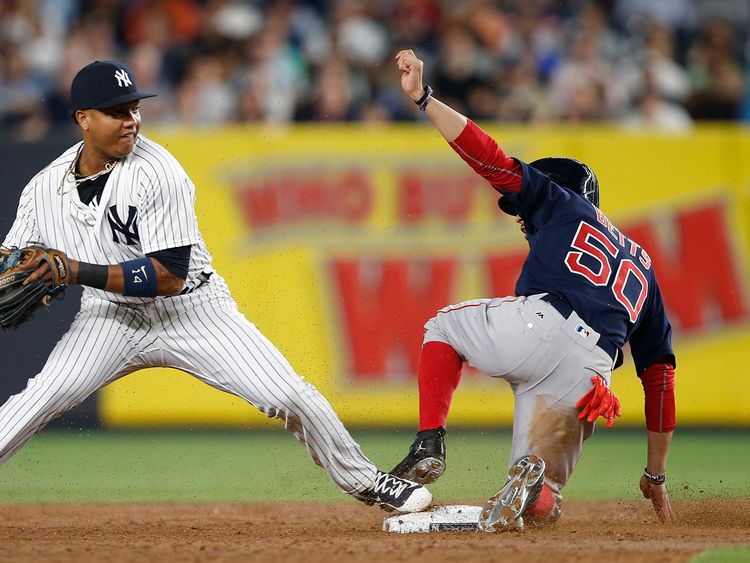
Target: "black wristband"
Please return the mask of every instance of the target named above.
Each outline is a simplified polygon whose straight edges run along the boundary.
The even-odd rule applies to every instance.
[[[87,286],[98,289],[104,289],[107,283],[109,266],[105,265],[97,265],[83,262],[79,262],[78,267],[77,284]]]
[[[428,85],[423,87],[424,93],[420,99],[414,102],[421,111],[425,111],[428,104],[432,96],[433,92],[432,88]]]
[[[647,480],[653,484],[660,485],[664,484],[666,480],[666,474],[651,474],[646,467],[644,469],[644,476]]]

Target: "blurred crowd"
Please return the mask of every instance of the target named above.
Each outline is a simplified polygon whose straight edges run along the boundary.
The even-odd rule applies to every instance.
[[[0,127],[24,139],[38,138],[55,125],[70,124],[68,87],[76,71],[94,59],[120,59],[131,65],[141,90],[160,94],[142,104],[144,121],[202,126],[243,122],[353,121],[393,121],[414,119],[414,109],[402,94],[392,55],[401,48],[412,48],[426,61],[426,76],[436,95],[476,120],[497,120],[506,122],[583,121],[617,121],[628,127],[652,126],[671,131],[685,131],[697,120],[750,120],[750,0],[236,0],[0,0]]]

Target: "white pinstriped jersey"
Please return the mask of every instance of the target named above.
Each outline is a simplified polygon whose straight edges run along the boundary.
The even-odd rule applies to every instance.
[[[94,264],[107,265],[140,258],[155,251],[191,245],[190,266],[185,284],[187,292],[200,285],[207,276],[211,276],[211,290],[229,296],[225,283],[213,270],[210,255],[199,231],[194,209],[195,187],[182,167],[170,153],[157,143],[139,135],[134,150],[116,164],[109,175],[100,200],[87,205],[81,202],[74,180],[72,165],[83,143],[78,143],[66,151],[32,179],[22,192],[16,219],[4,242],[3,247],[23,247],[34,243],[61,250],[74,259]],[[152,299],[136,298],[85,287],[85,295],[122,303],[145,303]]]

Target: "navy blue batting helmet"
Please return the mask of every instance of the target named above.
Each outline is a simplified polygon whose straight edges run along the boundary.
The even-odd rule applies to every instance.
[[[567,157],[545,157],[529,163],[530,166],[543,173],[558,185],[571,191],[583,197],[595,206],[599,207],[599,186],[597,177],[591,169],[584,163],[575,159]],[[509,215],[517,215],[516,210],[511,201],[502,196],[498,201],[499,208]]]

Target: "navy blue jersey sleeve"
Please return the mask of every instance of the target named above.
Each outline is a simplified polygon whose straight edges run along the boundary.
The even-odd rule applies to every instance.
[[[527,229],[530,225],[537,226],[550,222],[553,218],[555,211],[566,208],[571,199],[578,196],[552,182],[549,177],[520,160],[516,159],[522,169],[522,187],[517,193],[506,191],[501,191],[513,204],[518,212],[520,217],[527,222]]]
[[[649,305],[643,312],[643,318],[630,337],[631,352],[637,373],[641,373],[652,364],[659,362],[667,362],[676,367],[676,360],[671,343],[672,329],[665,311],[664,305],[658,284],[654,277],[652,281],[653,285],[649,292]]]
[[[156,258],[161,264],[175,276],[185,281],[189,271],[191,252],[191,246],[187,245],[179,247],[166,249],[146,254],[149,257]]]

